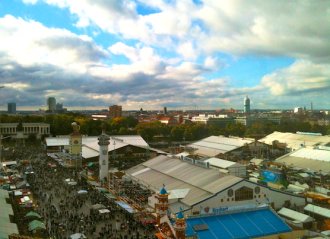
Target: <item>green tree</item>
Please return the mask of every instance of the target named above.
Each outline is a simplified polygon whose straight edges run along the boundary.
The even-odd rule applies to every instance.
[[[170,136],[172,140],[178,141],[183,140],[184,133],[185,131],[185,127],[182,125],[179,125],[172,127]]]

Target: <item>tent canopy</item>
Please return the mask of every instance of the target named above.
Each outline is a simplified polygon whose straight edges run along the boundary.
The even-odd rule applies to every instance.
[[[105,188],[101,187],[96,187],[96,188],[99,192],[106,193],[109,191]]]
[[[46,229],[46,227],[43,222],[36,220],[34,220],[28,224],[28,227],[29,231],[33,231],[39,229]]]
[[[91,206],[93,207],[92,208],[96,210],[107,208],[102,204],[95,204]]]
[[[129,205],[126,203],[122,201],[115,201],[115,203],[124,209],[128,212],[130,213],[134,213],[134,209]]]
[[[76,234],[72,234],[70,237],[70,239],[86,239],[87,238],[84,234],[80,233],[74,233]]]
[[[110,213],[110,210],[106,209],[100,209],[99,212],[100,214],[109,213]]]
[[[79,189],[78,194],[87,194],[89,192],[86,190],[80,190]]]
[[[28,212],[25,216],[26,217],[32,217],[41,218],[40,214],[37,213],[33,211]]]

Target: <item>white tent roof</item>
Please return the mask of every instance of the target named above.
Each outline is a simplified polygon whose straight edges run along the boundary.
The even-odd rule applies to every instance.
[[[128,145],[131,145],[139,147],[150,147],[147,143],[141,136],[137,135],[128,135],[124,136],[120,135],[121,136],[110,136],[110,143],[108,148],[108,152],[110,152],[116,149],[121,148]],[[99,152],[98,137],[82,137],[82,157],[86,159],[90,158],[97,157],[99,156]],[[59,137],[50,137],[46,138],[46,143],[47,147],[52,146],[69,146],[69,136],[63,136]]]
[[[292,153],[291,156],[294,157],[304,158],[316,160],[328,162],[330,162],[330,151],[326,150],[322,150],[309,148],[302,148]]]
[[[235,162],[230,161],[222,159],[211,157],[213,158],[210,158],[206,160],[205,161],[205,162],[209,162],[210,164],[210,165],[220,168],[226,169],[230,167],[237,166],[241,166],[241,165]]]
[[[168,191],[169,194],[168,199],[180,199],[185,198],[188,193],[189,193],[190,189],[188,188],[186,189],[176,189]]]
[[[216,136],[211,136],[196,142],[189,145],[187,146],[197,149],[195,153],[206,156],[211,157],[213,157],[221,153],[226,153],[244,146],[245,144],[249,144],[255,141],[252,139],[247,139],[234,137]]]
[[[257,141],[265,143],[272,146],[272,142],[276,140],[280,142],[281,143],[286,143],[288,148],[297,149],[301,148],[303,144],[307,147],[311,147],[320,144],[326,144],[330,142],[330,136],[325,136],[306,134],[287,133],[279,132],[276,131],[271,134]]]
[[[185,197],[181,199],[181,202],[187,205],[192,205],[208,198],[238,182],[243,181],[243,179],[232,175],[221,174],[218,170],[210,168],[205,168],[190,164],[182,160],[161,155],[134,167],[126,171],[126,174],[156,192],[165,184],[168,191],[188,189]]]
[[[309,204],[305,206],[304,210],[308,212],[314,213],[318,215],[322,216],[326,218],[330,218],[330,209],[320,207],[315,205]]]
[[[103,214],[106,213],[110,213],[110,210],[106,209],[101,209],[100,208],[99,213]]]
[[[74,233],[76,234],[72,234],[70,237],[70,239],[83,239],[87,238],[84,234],[80,233]]]
[[[275,160],[278,162],[286,164],[288,166],[300,168],[305,169],[309,169],[313,171],[321,171],[324,173],[330,173],[330,151],[308,148],[302,148],[290,153],[285,155]]]
[[[302,222],[304,223],[313,221],[315,220],[311,217],[307,215],[290,209],[284,207],[277,212],[277,213],[282,216],[289,218],[295,221]]]

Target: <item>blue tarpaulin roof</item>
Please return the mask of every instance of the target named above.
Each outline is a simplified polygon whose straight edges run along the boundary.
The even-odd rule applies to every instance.
[[[189,218],[186,220],[187,224],[186,235],[189,236],[197,235],[199,239],[217,239],[248,238],[258,237],[280,233],[292,231],[290,227],[283,221],[274,212],[269,209],[260,209],[262,210],[248,211],[244,212],[213,216],[193,218]],[[197,225],[206,225],[205,230],[199,230],[195,231],[193,227]]]
[[[131,206],[126,203],[122,201],[116,201],[116,205],[117,204],[124,209],[130,213],[133,213],[134,211],[134,210]]]

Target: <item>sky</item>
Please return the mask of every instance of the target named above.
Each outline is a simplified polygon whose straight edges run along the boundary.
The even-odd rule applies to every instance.
[[[312,101],[315,109],[330,109],[330,1],[316,0],[268,0],[229,0],[78,0],[0,0],[0,86],[6,86],[0,90],[0,109],[7,109],[7,102],[16,102],[18,108],[45,108],[47,98],[52,97],[70,109],[102,109],[114,104],[123,105],[123,110],[154,109],[161,109],[166,106],[170,110],[243,108],[243,99],[247,95],[251,98],[251,109],[292,109],[297,106],[309,108]]]

